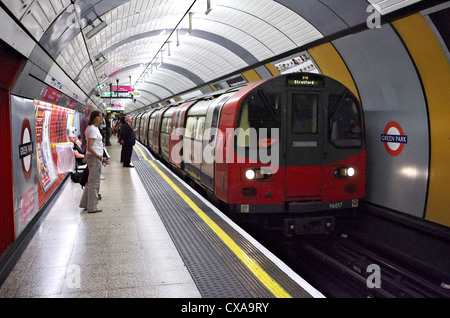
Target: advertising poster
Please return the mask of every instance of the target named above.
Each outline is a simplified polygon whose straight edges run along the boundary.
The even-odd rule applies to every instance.
[[[75,112],[73,111],[69,111],[67,114],[67,119],[66,132],[67,138],[72,132],[73,134],[75,130],[74,125],[74,116]]]
[[[67,141],[67,115],[69,110],[65,108],[55,105],[51,105],[52,109],[51,113],[50,130],[50,135],[49,139],[51,144],[63,143]]]
[[[274,63],[274,65],[278,71],[282,74],[287,74],[291,73],[300,72],[319,73],[319,70],[318,70],[309,54],[305,51],[299,55],[284,61]]]
[[[44,193],[49,189],[58,178],[58,176],[54,165],[51,148],[50,139],[50,127],[52,111],[52,107],[41,102],[36,102],[36,150],[38,173],[40,183]]]
[[[38,177],[36,161],[35,122],[35,101],[33,100],[11,95],[12,123],[13,174],[14,178],[13,182],[14,192],[14,216],[15,232],[16,238],[19,236],[39,211],[38,184]]]
[[[63,95],[63,94],[53,88],[49,86],[48,86],[42,97],[42,99],[52,103],[54,104],[58,104],[59,101]]]

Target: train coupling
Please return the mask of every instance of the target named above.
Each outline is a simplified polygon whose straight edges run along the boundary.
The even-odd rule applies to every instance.
[[[330,234],[334,229],[335,222],[334,217],[330,216],[321,216],[317,217],[310,217],[294,218],[290,218],[284,219],[284,234],[289,237],[301,235],[322,234]]]

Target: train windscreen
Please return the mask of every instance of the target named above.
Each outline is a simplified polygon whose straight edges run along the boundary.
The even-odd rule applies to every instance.
[[[359,105],[355,98],[346,91],[341,94],[329,94],[329,107],[330,111],[329,122],[329,139],[332,144],[339,148],[361,147],[363,143],[362,118],[360,111]]]
[[[272,139],[272,128],[280,128],[280,117],[281,93],[270,93],[259,90],[248,95],[242,103],[240,114],[237,123],[237,146],[239,147],[250,148],[263,146],[267,146],[272,143],[267,141]]]

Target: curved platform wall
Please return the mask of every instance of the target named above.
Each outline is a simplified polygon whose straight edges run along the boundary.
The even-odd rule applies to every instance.
[[[11,95],[12,150],[14,184],[14,221],[16,238],[20,235],[49,199],[66,176],[67,172],[60,172],[58,166],[58,155],[54,145],[68,142],[67,136],[69,132],[73,131],[73,125],[74,111],[66,108],[17,96]]]
[[[390,25],[385,25],[378,29],[372,29],[336,40],[333,44],[342,56],[354,78],[360,94],[365,116],[367,151],[367,201],[415,216],[420,217],[424,216],[427,189],[429,157],[429,133],[427,108],[419,77],[406,49],[397,35]],[[382,135],[396,135],[395,130],[400,131],[405,143],[384,143]],[[398,151],[403,146],[402,152]]]
[[[449,145],[450,127],[448,123],[450,116],[450,91],[442,88],[450,87],[450,69],[448,49],[443,40],[439,40],[441,30],[435,27],[426,13],[413,15],[377,29],[368,30],[317,46],[308,50],[323,74],[333,77],[344,83],[359,95],[364,109],[367,139],[368,168],[367,175],[367,201],[385,207],[407,214],[426,219],[450,227],[450,215],[447,211],[450,204],[450,199],[448,195],[450,151]],[[398,137],[403,143],[385,143],[388,134],[401,135],[405,138]],[[445,13],[441,11],[439,15],[448,14],[448,8]]]
[[[444,43],[438,40],[439,32],[449,32],[448,23],[450,16],[450,7],[436,14],[443,16],[448,25],[442,25],[440,30],[433,31],[431,27],[436,28],[427,16],[416,14],[401,20],[394,22],[394,26],[404,42],[420,74],[427,100],[430,124],[431,144],[431,149],[428,198],[425,218],[444,225],[450,226],[450,214],[449,210],[450,202],[449,188],[450,180],[450,80],[450,71],[449,56],[445,56],[444,50],[448,50]]]

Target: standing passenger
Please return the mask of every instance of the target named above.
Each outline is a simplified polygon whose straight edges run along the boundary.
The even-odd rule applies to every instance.
[[[111,146],[110,137],[111,139],[112,133],[112,129],[113,125],[111,115],[109,112],[106,116],[106,135],[105,146]]]
[[[86,115],[81,119],[80,126],[80,130],[82,141],[81,149],[84,155],[86,153],[87,139],[86,141],[85,134],[85,130],[87,129],[89,120],[91,112],[97,109],[97,107],[93,104],[89,104],[91,105],[88,105],[86,111]]]
[[[121,129],[120,135],[122,142],[122,155],[123,167],[133,167],[135,166],[130,163],[133,149],[133,147],[135,144],[135,136],[134,131],[131,125],[132,120],[132,116],[128,114],[125,118],[125,122],[121,127],[120,131]]]
[[[102,156],[103,150],[102,136],[98,128],[102,121],[102,116],[101,112],[95,110],[91,114],[88,122],[89,126],[86,130],[87,146],[86,160],[88,165],[89,173],[88,183],[86,184],[80,203],[80,208],[87,209],[88,213],[103,212],[97,207],[98,201],[98,197],[100,185],[100,178],[102,166],[102,162],[108,164],[108,160]]]

